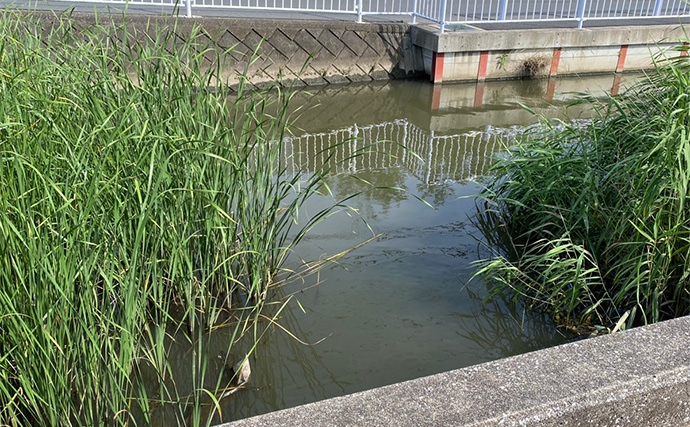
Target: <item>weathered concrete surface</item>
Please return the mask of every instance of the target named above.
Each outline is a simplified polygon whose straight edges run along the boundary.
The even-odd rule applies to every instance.
[[[221,71],[225,80],[231,85],[239,83],[239,75],[245,71],[250,83],[259,85],[278,81],[309,85],[332,83],[342,83],[400,78],[414,72],[415,66],[408,55],[405,63],[405,49],[411,50],[408,25],[397,23],[374,23],[360,24],[349,22],[325,21],[296,21],[272,19],[200,18],[187,19],[171,16],[137,15],[127,15],[127,32],[136,39],[144,39],[147,35],[155,39],[155,34],[174,34],[169,43],[182,44],[191,37],[198,53],[203,53],[210,67],[219,60],[215,53],[206,49],[214,44],[227,53],[222,59]],[[78,31],[88,28],[98,22],[103,28],[110,28],[113,35],[121,38],[122,31],[118,28],[123,22],[121,15],[71,13],[73,27]],[[52,12],[34,11],[34,15],[40,17],[45,32],[58,20]]]
[[[127,19],[128,33],[137,39],[173,33],[167,43],[181,45],[192,37],[198,53],[202,52],[209,67],[218,66],[224,80],[231,85],[237,85],[243,72],[250,84],[261,85],[279,81],[288,84],[313,85],[395,79],[426,72],[435,83],[595,73],[651,69],[653,53],[677,43],[684,35],[683,29],[676,25],[649,25],[576,29],[553,28],[522,30],[484,30],[468,26],[463,30],[439,34],[436,26],[373,22],[361,24],[351,22],[312,20],[213,18],[181,18],[166,16],[128,14]],[[98,15],[100,26],[111,29],[117,38],[121,33],[122,15]],[[87,28],[96,22],[95,14],[72,13],[75,30]],[[47,24],[42,26],[46,31],[56,20],[54,13],[34,11]],[[214,44],[228,53],[220,57],[206,47]],[[627,65],[622,54],[623,50],[629,51]],[[536,68],[525,66],[536,61],[540,65]],[[560,62],[555,57],[556,48],[559,52]]]
[[[343,426],[404,425],[510,425],[575,426],[582,425],[665,426],[690,425],[690,316],[624,332],[581,341],[501,360],[272,413],[235,422],[223,426],[260,426],[331,425]]]
[[[411,28],[410,41],[421,50],[425,71],[435,83],[550,76],[576,74],[596,74],[614,72],[647,70],[655,68],[653,58],[662,51],[687,41],[687,36],[681,26],[667,24],[586,28],[582,29],[558,28],[494,30],[489,31],[469,26],[460,31],[439,34],[433,27],[417,26]]]

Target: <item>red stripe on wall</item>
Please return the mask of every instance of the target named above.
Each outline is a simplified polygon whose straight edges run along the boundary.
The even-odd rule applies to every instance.
[[[558,48],[554,48],[552,64],[551,65],[550,76],[556,76],[558,72],[558,68],[560,60],[561,54],[561,49],[559,46]]]
[[[489,52],[487,51],[482,51],[480,54],[480,58],[478,70],[477,79],[479,81],[483,81],[486,77],[488,65],[488,60]]]
[[[432,72],[431,74],[432,82],[437,83],[441,83],[443,79],[444,57],[444,53],[438,53],[434,52],[432,62]]]
[[[628,45],[622,45],[619,54],[618,62],[616,68],[616,72],[622,72],[624,68],[625,61],[628,49]]]

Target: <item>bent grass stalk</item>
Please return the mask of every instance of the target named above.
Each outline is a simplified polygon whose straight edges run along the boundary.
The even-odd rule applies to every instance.
[[[548,309],[564,324],[574,326],[602,326],[612,329],[657,321],[690,313],[690,209],[687,202],[690,178],[690,64],[685,57],[657,58],[657,71],[621,95],[598,102],[588,99],[599,116],[585,127],[567,123],[562,127],[551,127],[545,119],[543,131],[526,137],[507,149],[505,158],[499,159],[492,167],[493,178],[482,195],[486,203],[477,223],[499,250],[495,258],[480,262],[476,276],[485,276],[495,280],[494,293],[511,288],[516,297],[525,297],[534,306]]]
[[[262,335],[257,320],[274,278],[290,250],[313,224],[329,214],[320,212],[300,231],[292,231],[300,205],[320,188],[327,165],[303,182],[301,176],[289,176],[280,164],[290,91],[250,90],[242,79],[235,94],[224,85],[222,72],[227,55],[198,31],[183,43],[178,40],[174,28],[159,29],[147,35],[133,35],[126,24],[109,20],[77,32],[68,17],[58,17],[46,31],[40,18],[4,10],[0,15],[0,307],[0,423],[11,425],[146,425],[160,406],[172,408],[176,424],[210,424],[223,390],[227,390],[231,381],[208,377],[210,332],[224,325],[233,328],[232,343]],[[171,344],[180,336],[190,344],[192,384],[188,390],[178,389],[169,355]],[[153,375],[155,387],[145,381]]]

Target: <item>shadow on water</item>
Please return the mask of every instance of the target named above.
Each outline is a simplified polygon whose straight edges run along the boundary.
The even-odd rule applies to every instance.
[[[318,260],[356,246],[379,232],[382,236],[322,269],[318,274],[285,283],[277,296],[295,295],[278,319],[281,327],[271,326],[254,354],[251,385],[222,403],[223,421],[246,417],[501,358],[566,342],[571,337],[561,334],[543,314],[525,311],[521,305],[502,298],[486,303],[487,285],[480,280],[468,281],[473,273],[472,262],[492,255],[475,223],[469,218],[477,211],[474,199],[463,197],[478,193],[485,170],[507,141],[522,134],[537,119],[519,104],[530,105],[536,112],[552,118],[586,118],[589,112],[579,105],[566,111],[564,103],[573,98],[572,92],[587,91],[604,94],[616,84],[613,76],[595,78],[547,80],[435,86],[421,82],[393,82],[324,87],[297,94],[293,106],[299,113],[282,162],[291,172],[309,174],[324,162],[333,162],[334,173],[328,180],[330,194],[312,199],[300,212],[305,218],[345,196],[359,192],[344,209],[317,225],[301,244],[288,267],[300,270],[302,260]],[[325,155],[328,146],[338,146],[332,159]],[[416,199],[426,200],[434,209]]]

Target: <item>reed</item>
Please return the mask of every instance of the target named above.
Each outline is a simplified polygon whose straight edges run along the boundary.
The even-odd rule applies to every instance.
[[[582,331],[581,326],[612,329],[653,322],[690,313],[690,208],[688,204],[688,184],[690,180],[690,62],[677,54],[681,47],[657,58],[657,71],[620,95],[601,100],[582,98],[596,110],[596,119],[587,123],[560,123],[557,127],[543,118],[543,129],[518,141],[492,167],[493,176],[482,196],[485,202],[479,223],[498,249],[496,257],[481,262],[477,274],[495,280],[495,293],[511,288],[517,298],[525,298],[533,306],[549,310],[562,323]]]
[[[35,16],[4,10],[0,12],[0,320],[0,425],[119,425],[148,424],[155,409],[166,405],[177,424],[209,424],[221,398],[232,385],[232,372],[208,378],[210,334],[219,327],[232,327],[233,343],[257,339],[263,331],[257,321],[275,276],[290,250],[325,211],[297,230],[292,230],[301,203],[320,188],[325,169],[306,177],[290,175],[280,166],[291,91],[277,87],[259,90],[248,87],[243,79],[234,93],[225,85],[221,71],[229,55],[198,32],[186,41],[177,39],[174,26],[137,38],[126,23],[108,19],[78,32],[69,17],[56,17],[50,25]],[[189,343],[192,387],[181,391],[172,375],[176,368],[168,356],[175,339]]]

